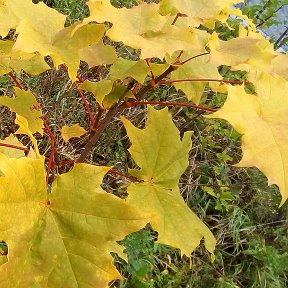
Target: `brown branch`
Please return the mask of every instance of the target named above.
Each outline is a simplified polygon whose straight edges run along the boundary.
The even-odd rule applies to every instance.
[[[215,112],[218,110],[211,108],[205,107],[198,105],[187,103],[169,102],[165,102],[149,101],[141,102],[133,101],[135,102],[130,101],[132,102],[126,102],[126,106],[129,107],[141,105],[152,105],[171,106],[176,106],[185,107],[189,107],[205,111],[211,112]]]
[[[85,108],[88,114],[90,121],[91,126],[93,126],[95,122],[95,120],[93,116],[92,112],[90,108],[90,106],[88,102],[85,98],[84,94],[82,90],[77,88],[77,92],[78,91],[83,102]]]
[[[123,111],[127,107],[125,102],[123,103],[117,102],[119,103],[115,104],[111,107],[106,115],[99,124],[97,130],[93,136],[89,139],[84,149],[79,157],[77,161],[82,162],[84,162],[87,157],[92,150],[95,145],[98,141],[103,132],[109,124],[114,116],[115,116]],[[155,84],[157,85],[160,81],[166,77],[173,71],[178,68],[176,66],[170,65],[162,74],[155,79]],[[134,95],[137,101],[138,100],[145,95],[145,93],[154,88],[154,84],[153,86],[151,82],[146,86],[145,86],[141,89]]]
[[[13,73],[14,72],[9,72],[9,75],[13,81],[19,89],[24,90],[23,86],[21,84],[17,79]]]

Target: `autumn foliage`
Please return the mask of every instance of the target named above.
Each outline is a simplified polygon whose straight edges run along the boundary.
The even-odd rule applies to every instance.
[[[139,169],[129,169],[129,175],[123,175],[132,181],[127,188],[128,198],[121,199],[103,190],[101,183],[106,173],[113,172],[113,167],[96,166],[86,163],[91,151],[112,119],[121,115],[124,110],[139,105],[152,104],[146,93],[161,85],[172,85],[186,94],[189,103],[184,105],[209,112],[205,117],[226,119],[242,136],[243,157],[238,166],[245,167],[257,166],[267,177],[270,183],[279,186],[283,204],[288,199],[288,97],[288,56],[273,50],[271,43],[257,32],[253,22],[232,6],[239,1],[227,0],[208,1],[180,0],[163,0],[158,3],[142,3],[130,9],[113,7],[109,0],[88,0],[90,15],[82,21],[66,27],[65,23],[66,17],[42,3],[33,4],[31,0],[0,0],[0,71],[0,75],[9,74],[15,84],[14,95],[0,96],[0,104],[16,113],[17,131],[0,142],[0,239],[7,243],[9,251],[7,256],[2,256],[0,271],[0,287],[6,288],[13,287],[63,287],[71,288],[106,287],[112,280],[122,278],[112,262],[111,252],[117,253],[124,258],[123,248],[116,242],[132,232],[139,230],[149,223],[158,234],[158,242],[180,249],[182,255],[190,256],[200,243],[202,239],[213,260],[216,241],[208,228],[185,203],[179,191],[178,182],[188,165],[188,154],[191,148],[191,133],[187,131],[181,139],[167,107],[158,111],[149,105],[145,128],[139,129],[123,116],[121,118],[131,143],[129,151]],[[66,143],[72,138],[88,135],[86,144],[78,158],[69,163],[57,152],[57,144],[38,103],[36,96],[17,80],[17,74],[22,70],[35,76],[49,69],[57,69],[60,65],[64,66],[83,100],[89,117],[91,130],[87,131],[78,124],[62,127],[61,134]],[[237,37],[226,41],[221,40],[214,29],[216,23],[226,23],[230,14],[242,20]],[[217,109],[199,106],[199,102],[206,86],[216,92],[227,93],[227,100],[222,108]],[[80,61],[86,62],[91,67],[105,67],[110,72],[97,82],[81,78],[78,72]],[[229,66],[232,71],[241,70],[247,72],[247,81],[235,81],[223,79],[219,72],[221,65]],[[116,41],[135,49],[139,60],[130,60],[118,57],[114,45]],[[50,155],[41,155],[37,141],[46,133],[51,141]],[[92,114],[83,91],[91,92],[95,97],[98,107],[96,118]],[[28,135],[31,144],[24,145],[16,138],[18,134]],[[174,102],[156,103],[165,106],[182,105]],[[13,40],[5,40],[9,32],[14,34]]]

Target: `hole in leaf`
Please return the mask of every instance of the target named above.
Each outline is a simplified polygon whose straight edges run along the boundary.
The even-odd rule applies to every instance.
[[[5,241],[0,241],[0,256],[4,256],[8,254],[8,247]]]

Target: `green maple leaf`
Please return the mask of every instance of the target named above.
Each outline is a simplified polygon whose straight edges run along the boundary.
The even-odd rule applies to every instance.
[[[129,171],[133,176],[143,180],[145,182],[131,184],[128,188],[129,195],[127,201],[134,204],[144,211],[152,215],[150,222],[153,228],[159,233],[158,242],[173,246],[180,249],[182,254],[190,255],[196,248],[204,236],[205,240],[205,246],[212,254],[215,247],[215,240],[212,234],[205,224],[188,208],[180,194],[178,186],[179,179],[184,172],[188,164],[188,154],[191,147],[191,133],[186,133],[181,141],[179,137],[179,132],[173,123],[167,109],[158,111],[149,107],[146,128],[142,130],[135,127],[126,119],[122,118],[123,122],[132,145],[129,150],[135,162],[142,169]]]
[[[171,73],[171,79],[174,80],[190,79],[193,78],[200,79],[198,78],[222,79],[221,75],[220,75],[216,66],[212,64],[208,63],[209,57],[207,54],[206,56],[202,56],[194,59],[186,63]],[[181,89],[187,96],[188,99],[193,101],[194,103],[198,104],[204,91],[206,85],[208,81],[198,81],[192,82],[180,82],[179,83],[175,82],[174,85],[177,89]],[[188,59],[194,56],[194,52],[192,55],[188,52],[184,54],[183,59]]]
[[[12,49],[15,42],[7,40],[5,41],[0,41],[0,75],[7,74],[13,70],[19,73],[23,68],[27,73],[32,74],[39,74],[49,69],[49,65],[45,61],[42,56],[37,53],[27,53],[20,51],[13,51]]]
[[[65,287],[70,288],[105,287],[111,281],[121,277],[112,263],[110,252],[118,250],[115,241],[121,239],[128,234],[141,228],[148,222],[147,216],[125,201],[102,190],[100,186],[103,177],[110,168],[106,167],[98,167],[86,164],[78,164],[69,172],[57,177],[52,186],[52,193],[47,195],[43,160],[26,158],[12,159],[0,154],[0,168],[4,176],[0,177],[0,214],[5,215],[0,224],[0,236],[8,245],[8,261],[0,267],[0,286],[4,288],[40,287],[52,288]]]
[[[143,84],[147,75],[149,72],[149,68],[144,60],[134,61],[129,60],[121,58],[118,58],[113,64],[110,70],[110,73],[111,79],[116,80],[118,79],[123,80],[128,77],[131,77],[138,81],[138,82]]]

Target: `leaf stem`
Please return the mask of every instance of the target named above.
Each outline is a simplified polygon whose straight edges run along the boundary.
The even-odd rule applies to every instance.
[[[198,105],[187,103],[170,102],[166,102],[148,101],[143,102],[139,101],[133,101],[135,102],[130,101],[132,102],[126,102],[127,107],[129,107],[141,105],[152,105],[171,106],[176,106],[185,107],[189,107],[205,111],[211,112],[215,112],[218,110],[211,108],[205,107]]]

